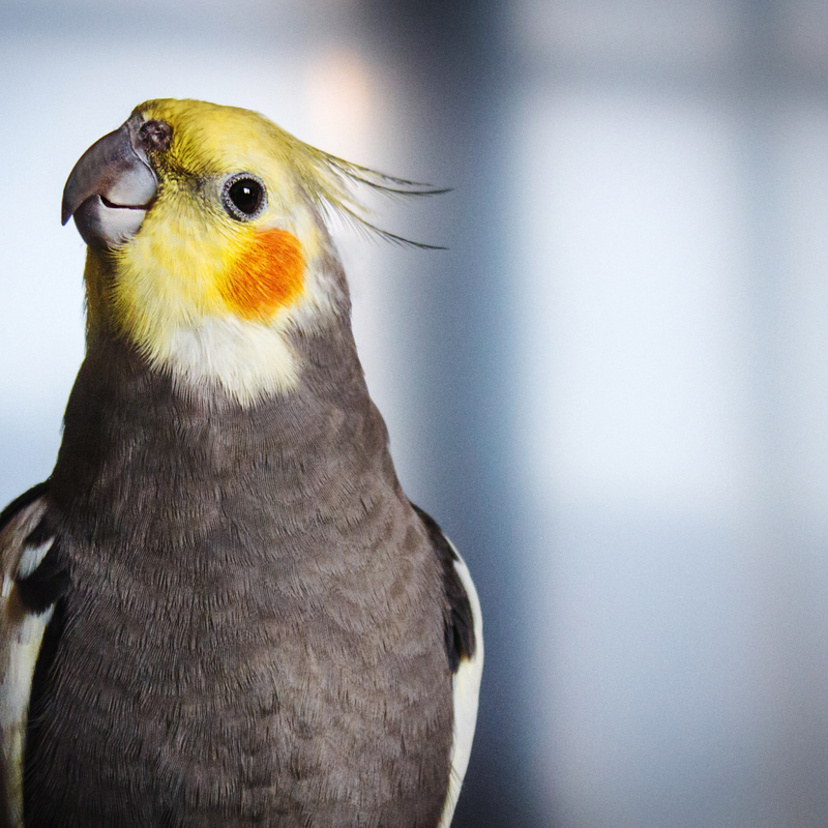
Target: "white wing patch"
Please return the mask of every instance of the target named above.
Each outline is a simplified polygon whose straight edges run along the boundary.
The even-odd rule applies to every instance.
[[[25,540],[36,527],[46,511],[46,505],[42,497],[19,510],[0,531],[0,569],[2,573],[2,587],[0,591],[0,775],[0,825],[4,828],[23,828],[23,760],[28,710],[33,674],[43,635],[52,614],[52,609],[36,614],[28,610],[21,601],[17,580],[29,576],[36,570],[51,547],[53,539],[36,545],[26,545]]]
[[[439,827],[448,828],[452,820],[469,760],[476,724],[479,692],[484,658],[484,652],[481,609],[477,593],[466,564],[452,544],[450,544],[457,557],[454,567],[468,595],[473,617],[475,641],[475,652],[472,659],[462,659],[459,667],[452,679],[454,720],[449,787]]]

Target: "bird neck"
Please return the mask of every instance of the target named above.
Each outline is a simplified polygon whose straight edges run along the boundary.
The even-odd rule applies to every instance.
[[[112,522],[111,532],[117,535],[129,522],[146,521],[136,510],[136,504],[146,504],[148,510],[162,506],[182,514],[215,508],[232,491],[255,499],[265,492],[271,497],[295,498],[299,492],[324,489],[334,467],[337,480],[349,482],[367,473],[381,477],[388,486],[398,487],[388,452],[385,424],[369,398],[349,327],[343,323],[313,336],[295,336],[295,343],[305,368],[296,387],[288,393],[274,394],[247,408],[218,389],[182,386],[168,373],[152,367],[133,346],[102,331],[92,340],[67,406],[63,439],[52,481],[52,497],[63,512]],[[334,492],[324,506],[335,511],[345,492]],[[159,491],[162,482],[173,481],[169,490]]]
[[[350,302],[342,266],[329,239],[303,267],[301,282],[289,297],[262,317],[245,315],[237,306],[203,285],[215,280],[206,267],[201,269],[190,262],[196,256],[141,258],[130,246],[115,250],[89,249],[85,273],[87,297],[87,350],[111,349],[110,341],[121,339],[134,345],[149,365],[171,375],[180,386],[190,385],[195,395],[208,386],[248,407],[277,394],[286,395],[295,390],[305,367],[293,340],[297,330],[312,335],[349,325]],[[255,262],[245,260],[244,272],[258,284],[267,281],[263,274],[250,270]]]

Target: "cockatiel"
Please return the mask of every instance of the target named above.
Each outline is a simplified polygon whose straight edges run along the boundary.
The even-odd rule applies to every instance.
[[[63,221],[73,215],[86,244],[87,352],[67,406],[62,444],[52,476],[14,501],[0,516],[0,633],[1,823],[16,828],[228,828],[233,826],[443,828],[450,823],[471,748],[483,654],[480,608],[467,568],[434,521],[406,499],[395,476],[383,421],[368,395],[350,328],[350,302],[344,274],[323,219],[329,210],[359,216],[349,186],[355,182],[397,192],[413,187],[317,151],[253,112],[195,101],[155,100],[139,105],[123,125],[91,146],[73,169],[63,195]]]

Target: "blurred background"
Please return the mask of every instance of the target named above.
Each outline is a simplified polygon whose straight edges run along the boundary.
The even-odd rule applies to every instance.
[[[73,227],[59,227],[60,194],[68,172],[87,145],[122,122],[136,103],[153,96],[195,97],[257,109],[311,144],[389,173],[455,188],[447,196],[404,203],[376,203],[379,224],[404,236],[450,248],[436,253],[383,245],[344,230],[336,236],[352,282],[356,333],[371,389],[388,422],[403,487],[451,534],[473,571],[485,610],[487,662],[476,745],[455,825],[482,828],[812,827],[828,825],[828,11],[824,0],[497,0],[222,0],[1,0],[0,14],[0,499],[6,501],[49,474],[59,441],[62,409],[83,352],[82,243]]]

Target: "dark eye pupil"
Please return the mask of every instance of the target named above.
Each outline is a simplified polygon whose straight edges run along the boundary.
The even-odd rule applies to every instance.
[[[259,182],[249,178],[242,178],[235,181],[228,190],[228,194],[234,205],[242,212],[248,215],[252,215],[257,212],[262,203],[263,191]]]

